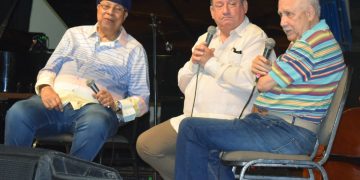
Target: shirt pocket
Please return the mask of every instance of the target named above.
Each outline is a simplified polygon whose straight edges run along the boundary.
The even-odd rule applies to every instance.
[[[233,53],[234,49],[232,49],[230,50],[233,51],[228,54],[226,59],[227,63],[229,63],[233,65],[240,66],[240,65],[242,61],[242,57],[243,57],[242,53],[239,52],[240,50],[234,50],[237,51],[238,52],[234,52]]]

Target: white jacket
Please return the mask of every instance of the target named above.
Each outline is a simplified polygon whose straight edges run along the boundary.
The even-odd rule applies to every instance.
[[[193,107],[193,117],[204,117],[211,118],[232,119],[237,118],[240,114],[249,97],[255,81],[255,76],[251,71],[252,60],[258,55],[262,55],[265,47],[265,41],[267,37],[263,30],[257,26],[249,22],[247,16],[243,23],[231,32],[229,37],[225,42],[221,42],[218,28],[208,48],[215,48],[214,56],[205,65],[205,67],[200,69],[197,86],[197,90],[194,108],[193,105],[196,82],[196,76],[198,65],[189,61],[178,71],[178,84],[180,89],[185,95],[183,114],[173,118],[170,121],[175,130],[178,131],[179,124],[185,117],[189,117]],[[253,103],[258,93],[256,89],[252,99],[244,112],[243,116],[251,112]],[[200,36],[194,46],[205,41],[207,33]],[[276,58],[274,52],[269,59],[273,60]],[[234,50],[238,51],[235,54]]]

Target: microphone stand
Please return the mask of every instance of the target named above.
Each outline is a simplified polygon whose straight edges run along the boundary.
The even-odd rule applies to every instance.
[[[158,95],[157,88],[157,41],[157,26],[158,28],[156,17],[152,12],[151,15],[150,13],[152,23],[150,25],[152,29],[153,45],[152,57],[153,61],[153,80],[154,106],[154,125],[156,125],[160,122],[158,122],[157,114],[158,109],[156,108],[158,107],[157,104]]]

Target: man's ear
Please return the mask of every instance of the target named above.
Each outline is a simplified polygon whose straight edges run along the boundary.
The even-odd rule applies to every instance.
[[[306,15],[309,21],[311,21],[315,19],[317,15],[316,16],[315,9],[313,6],[309,6],[311,7],[307,8],[306,13]]]
[[[248,4],[247,0],[244,0],[243,3],[243,5],[245,13],[246,14],[248,10]]]
[[[210,9],[210,11],[212,19],[214,19],[213,12],[213,6],[211,4]]]
[[[126,11],[124,15],[124,22],[128,16],[128,12]]]

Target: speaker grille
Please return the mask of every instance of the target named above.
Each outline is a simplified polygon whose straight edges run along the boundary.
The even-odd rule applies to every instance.
[[[74,179],[83,180],[122,180],[121,176],[115,169],[91,162],[81,160],[59,152],[42,149],[38,149],[14,147],[9,147],[0,145],[0,179],[9,180],[70,180]]]
[[[11,156],[0,155],[0,179],[9,180],[29,180],[33,179],[35,173],[36,165],[37,161],[35,161],[36,158],[27,157],[23,157]]]

